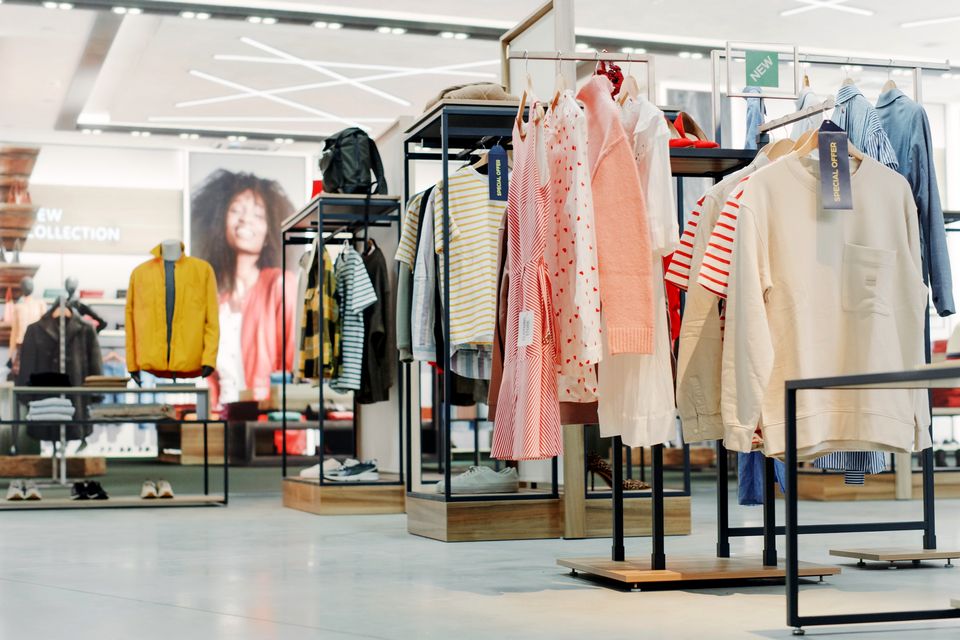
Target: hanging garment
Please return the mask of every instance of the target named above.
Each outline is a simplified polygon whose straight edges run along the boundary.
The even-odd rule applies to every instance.
[[[434,249],[434,200],[430,197],[420,211],[419,236],[415,254],[416,264],[413,271],[411,314],[412,353],[415,360],[435,363],[438,359],[436,326],[438,319],[437,282],[436,275],[437,261]]]
[[[417,194],[408,202],[401,230],[401,237],[395,257],[398,264],[397,295],[396,314],[395,321],[399,358],[401,362],[413,362],[411,318],[413,289],[413,272],[416,256],[416,236],[419,229],[420,212],[428,200],[432,188]]]
[[[952,274],[946,239],[942,207],[936,178],[931,131],[927,115],[922,106],[910,99],[899,90],[895,88],[881,94],[876,109],[883,127],[899,160],[898,172],[905,177],[910,185],[917,206],[924,262],[924,274],[931,287],[934,304],[940,316],[945,317],[956,312],[952,286]]]
[[[390,345],[390,327],[387,320],[390,307],[390,289],[386,261],[380,247],[374,246],[372,250],[365,252],[362,259],[377,300],[364,310],[364,344],[360,392],[356,396],[356,402],[363,404],[367,404],[389,400],[389,390],[392,385],[392,361]]]
[[[770,162],[765,154],[758,154],[752,163],[740,170],[729,175],[705,193],[692,211],[666,274],[666,279],[687,292],[679,340],[676,380],[676,397],[685,443],[721,439],[724,433],[720,410],[722,340],[721,321],[718,305],[718,294],[703,286],[690,286],[691,273],[695,279],[701,268],[707,251],[722,247],[710,236],[716,231],[719,235],[732,241],[735,228],[730,214],[721,217],[721,212],[728,199],[736,199],[743,189],[739,186],[742,180]]]
[[[175,307],[170,343],[167,342],[166,297],[165,274],[160,244],[151,251],[153,258],[135,268],[130,277],[126,303],[126,357],[129,372],[146,371],[162,377],[199,377],[203,366],[215,367],[219,340],[219,316],[216,278],[211,265],[203,260],[186,255],[181,243],[181,255],[175,262]]]
[[[674,251],[678,244],[678,231],[669,160],[669,135],[663,113],[646,99],[628,100],[624,105],[623,116],[624,128],[632,134],[635,158],[643,194],[651,250],[650,287],[654,295],[654,340],[652,354],[605,354],[599,369],[599,396],[598,409],[601,437],[621,436],[624,444],[635,447],[662,444],[676,436],[676,410],[673,387],[672,347],[668,327],[667,302],[663,277],[662,257]]]
[[[23,296],[15,303],[7,303],[5,310],[9,310],[11,318],[11,326],[8,357],[12,363],[12,372],[15,377],[19,369],[19,346],[23,342],[28,326],[41,318],[44,314],[47,308],[43,300],[29,296]]]
[[[552,301],[557,329],[556,342],[560,361],[558,380],[559,399],[564,402],[596,402],[598,385],[595,365],[602,357],[599,278],[593,200],[587,153],[587,128],[586,119],[576,100],[572,91],[564,91],[553,108],[543,118],[543,136],[548,170],[551,211],[546,256],[553,296]]]
[[[821,126],[823,119],[822,112],[807,117],[794,123],[791,132],[791,138],[797,140],[805,132],[813,129],[817,129]],[[807,86],[801,89],[800,94],[796,100],[795,105],[797,111],[811,107],[822,100]]]
[[[313,239],[309,248],[298,258],[299,268],[297,283],[297,292],[295,300],[294,328],[292,334],[287,336],[287,340],[294,340],[297,352],[297,375],[298,379],[302,377],[302,353],[304,342],[304,329],[307,312],[306,299],[310,273],[313,260],[319,245],[319,235]]]
[[[898,169],[898,159],[887,135],[883,128],[877,111],[862,94],[855,85],[844,85],[837,91],[835,111],[832,118],[834,122],[848,133],[850,141],[863,153],[892,169]]]
[[[746,98],[747,107],[746,116],[746,137],[743,149],[757,149],[757,138],[759,131],[759,127],[764,123],[766,111],[763,98]],[[751,93],[760,94],[762,90],[758,87],[748,86],[743,89],[743,93]]]
[[[588,165],[590,169],[595,216],[602,311],[606,328],[604,335],[610,353],[652,353],[654,338],[654,302],[651,271],[653,262],[644,201],[631,141],[624,131],[618,106],[611,97],[612,85],[606,77],[594,75],[580,90],[577,97],[584,105],[588,126]]]
[[[498,459],[525,460],[549,458],[563,453],[556,373],[557,364],[556,333],[548,269],[545,260],[548,219],[552,218],[549,192],[542,178],[548,174],[538,161],[539,125],[531,114],[531,121],[524,124],[516,123],[513,130],[514,170],[510,181],[507,212],[508,234],[507,258],[511,273],[507,303],[507,327],[503,375],[495,421],[491,457]],[[530,113],[534,114],[537,105],[531,105]]]
[[[749,453],[738,453],[738,504],[748,506],[755,506],[763,504],[765,458],[761,452],[753,451]],[[774,473],[776,481],[782,492],[786,493],[786,476],[784,462],[774,458]]]
[[[360,254],[349,245],[345,245],[334,267],[336,280],[335,294],[338,304],[340,319],[340,333],[342,337],[342,359],[339,376],[330,382],[330,388],[337,392],[358,391],[361,387],[363,356],[365,346],[364,309],[377,302],[376,294]]]
[[[784,380],[846,374],[911,369],[923,362],[924,320],[927,292],[920,275],[920,243],[915,222],[916,209],[907,184],[869,156],[852,165],[853,211],[819,212],[819,167],[815,160],[791,154],[750,177],[737,204],[736,244],[731,258],[723,352],[722,412],[728,449],[749,452],[756,426],[763,417],[763,447],[767,456],[784,454]],[[798,399],[798,456],[807,460],[828,452],[873,449],[904,453],[930,446],[927,393],[910,390],[844,390],[802,394]]]
[[[317,248],[310,255],[310,261],[307,267],[307,278],[302,323],[303,328],[298,368],[298,377],[302,379],[330,379],[338,376],[341,353],[341,342],[338,301],[335,295],[336,281],[332,260],[328,251],[317,243]],[[318,280],[318,261],[323,259],[322,292]],[[321,342],[320,310],[322,306],[323,311],[322,340],[322,349]]]

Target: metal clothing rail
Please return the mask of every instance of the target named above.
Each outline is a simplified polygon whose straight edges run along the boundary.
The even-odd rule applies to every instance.
[[[318,243],[317,280],[318,291],[323,292],[326,280],[322,257],[328,244],[325,236],[328,231],[332,241],[337,233],[356,233],[362,229],[364,239],[370,227],[389,227],[397,224],[398,239],[400,232],[400,200],[394,196],[321,193],[310,201],[302,210],[282,222],[281,229],[282,246],[281,257],[282,286],[287,276],[287,246],[310,245],[316,239]],[[318,484],[322,486],[328,483],[324,476],[323,464],[326,458],[324,388],[322,373],[324,356],[322,347],[326,330],[323,294],[319,299],[319,353],[320,381],[318,388]],[[281,385],[281,427],[282,437],[281,464],[282,478],[286,479],[288,470],[287,441],[288,424],[287,413],[287,394],[288,376],[284,374]],[[398,485],[404,484],[403,445],[403,423],[401,415],[398,419],[398,452],[400,456],[399,479],[395,481],[384,480],[369,482],[335,483],[343,487]],[[353,436],[355,455],[357,447],[357,403],[354,399]],[[403,408],[405,389],[402,376],[398,376],[398,397]],[[286,353],[288,343],[287,324],[282,325],[282,353]],[[281,286],[282,308],[286,308],[286,287]],[[326,224],[339,225],[327,231]]]
[[[787,624],[794,628],[793,635],[804,635],[803,626],[851,624],[955,618],[960,618],[960,608],[804,616],[799,613],[799,534],[809,532],[810,526],[799,525],[798,510],[797,397],[798,391],[884,389],[917,389],[950,388],[960,386],[960,366],[926,367],[922,369],[899,372],[853,375],[813,379],[789,380],[785,382],[785,461],[787,477],[785,500],[786,516],[786,558]],[[928,493],[932,493],[932,486],[927,485],[927,474],[924,475],[924,522],[886,523],[884,530],[911,530],[927,522]],[[832,526],[834,530],[828,532],[875,531],[879,529],[856,529],[856,525],[818,525],[818,529]],[[935,548],[931,530],[929,543],[925,535],[925,549]],[[775,535],[774,528],[768,526],[765,540]],[[772,488],[773,480],[770,472],[764,484]],[[931,500],[929,507],[934,508]]]
[[[646,69],[646,81],[647,97],[651,102],[655,102],[655,72],[654,57],[647,54],[597,52],[593,53],[579,52],[574,53],[558,51],[553,52],[535,51],[514,51],[508,48],[507,58],[511,60],[522,60],[553,61],[558,63],[566,61],[579,62],[615,62],[638,63],[644,64]]]
[[[834,96],[829,96],[827,99],[820,103],[803,109],[791,114],[770,121],[759,126],[757,140],[759,145],[762,134],[771,131],[805,119],[813,115],[821,113],[835,107],[836,102]]]

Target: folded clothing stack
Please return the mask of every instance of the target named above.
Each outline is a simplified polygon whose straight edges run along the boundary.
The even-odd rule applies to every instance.
[[[89,375],[84,379],[83,386],[87,387],[126,388],[130,379],[129,377],[121,376]]]
[[[89,416],[91,420],[125,420],[142,419],[146,420],[172,418],[176,417],[174,406],[168,404],[152,403],[150,404],[100,404],[89,407]]]
[[[73,421],[75,411],[74,406],[71,401],[65,398],[52,397],[39,400],[35,400],[28,403],[29,410],[27,416],[27,421],[53,422]]]

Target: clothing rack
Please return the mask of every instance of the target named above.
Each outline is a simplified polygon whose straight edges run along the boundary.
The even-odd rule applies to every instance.
[[[553,61],[559,64],[565,61],[580,62],[611,62],[640,63],[645,65],[646,71],[646,80],[647,98],[655,103],[655,71],[654,56],[645,54],[599,52],[591,53],[586,52],[538,51],[519,50],[515,51],[508,47],[507,58],[513,60],[522,60]]]
[[[763,124],[758,127],[757,141],[758,145],[765,144],[770,138],[766,135],[769,131],[786,126],[795,122],[801,121],[809,117],[826,111],[835,107],[836,102],[834,96],[829,96],[827,99],[820,103]]]
[[[396,497],[402,498],[402,488],[404,481],[402,457],[403,448],[402,415],[398,420],[398,450],[401,460],[398,478],[366,482],[332,483],[324,477],[323,464],[326,459],[326,419],[324,406],[323,345],[326,328],[322,293],[326,280],[323,263],[323,257],[327,243],[324,233],[331,232],[330,240],[339,233],[347,232],[355,234],[362,229],[365,237],[369,227],[389,228],[396,225],[398,236],[400,229],[400,201],[396,196],[322,193],[313,198],[305,207],[281,223],[282,252],[282,308],[286,308],[287,247],[308,245],[318,241],[317,283],[320,300],[319,304],[320,378],[317,394],[319,403],[317,460],[319,465],[317,483],[310,483],[310,490],[319,492],[306,502],[320,505],[314,513],[396,513]],[[327,510],[323,503],[324,489],[332,490],[327,500],[334,500],[332,492],[348,491],[359,487],[368,492],[380,488],[383,511],[374,510],[360,511],[354,508],[333,505],[334,510]],[[287,432],[289,422],[287,418],[287,394],[288,376],[284,374],[281,385],[281,431],[282,435],[281,470],[284,481],[284,504],[288,503],[288,488],[295,493],[298,488],[289,486],[287,481],[298,482],[299,478],[288,478]],[[357,447],[357,403],[354,399],[353,436],[355,455]],[[286,323],[282,325],[282,353],[286,353],[288,340],[297,338],[288,336]],[[403,407],[405,393],[409,393],[398,375],[398,396]],[[335,499],[347,503],[350,499],[350,495],[339,494]],[[365,497],[354,493],[359,501]]]

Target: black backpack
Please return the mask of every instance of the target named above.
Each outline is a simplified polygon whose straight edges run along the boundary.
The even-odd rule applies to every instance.
[[[387,188],[382,161],[375,143],[364,131],[358,128],[348,128],[330,136],[324,142],[324,148],[319,165],[322,172],[323,186],[324,191],[332,193],[361,194],[387,194]],[[371,172],[376,182],[376,188],[372,188]]]

